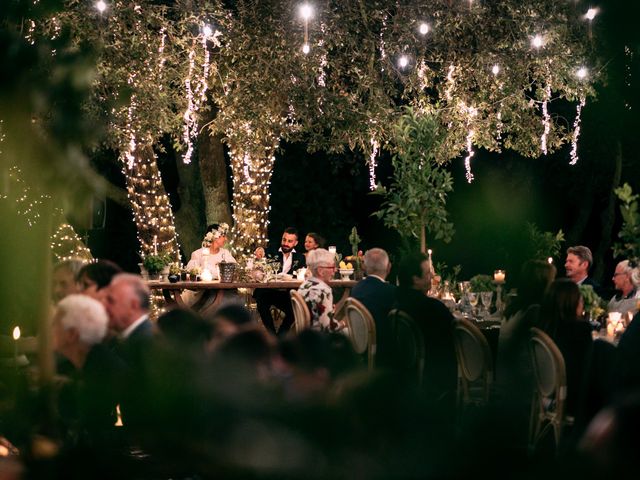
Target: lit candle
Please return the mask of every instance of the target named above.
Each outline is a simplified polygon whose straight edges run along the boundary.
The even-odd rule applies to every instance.
[[[14,365],[17,369],[18,365],[18,340],[20,339],[21,333],[20,329],[17,325],[13,330],[12,337],[13,335],[14,345]]]
[[[328,249],[328,251],[335,255],[337,251],[336,248],[336,246],[329,246]]]
[[[549,264],[552,264],[553,263],[553,259],[552,257],[548,257],[547,261],[548,261]]]
[[[201,279],[204,281],[212,281],[213,277],[213,276],[212,272],[208,269],[206,269],[202,272],[201,277]]]
[[[308,269],[304,268],[299,268],[301,269],[298,269],[296,277],[298,278],[296,279],[303,281],[305,278],[306,270]]]
[[[497,284],[501,284],[505,283],[505,279],[506,275],[504,270],[496,270],[494,273],[494,280]]]

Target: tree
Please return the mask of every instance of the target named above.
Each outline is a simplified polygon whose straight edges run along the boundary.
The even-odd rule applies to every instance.
[[[376,193],[384,195],[384,201],[379,211],[374,214],[384,220],[385,225],[397,231],[405,241],[409,241],[412,237],[420,240],[421,251],[426,252],[427,239],[426,232],[430,233],[434,238],[448,242],[453,234],[453,225],[447,220],[446,200],[447,194],[453,190],[453,181],[450,173],[437,162],[437,155],[445,136],[436,118],[431,115],[417,116],[413,108],[408,108],[395,127],[395,134],[393,141],[396,151],[392,159],[394,174],[393,181],[388,191],[380,185]]]

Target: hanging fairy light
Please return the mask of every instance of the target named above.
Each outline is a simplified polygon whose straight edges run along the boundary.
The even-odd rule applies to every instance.
[[[421,22],[419,26],[419,32],[421,35],[425,35],[430,32],[430,27],[428,23],[424,22]]]
[[[583,80],[587,78],[588,74],[588,69],[585,67],[580,67],[576,72],[576,77],[577,75],[578,79]]]
[[[593,21],[598,14],[599,12],[599,8],[595,7],[590,7],[587,11],[584,16],[584,17],[588,22],[588,35],[591,40],[592,37],[592,27]]]
[[[582,110],[586,103],[586,98],[583,96],[581,96],[580,101],[577,106],[576,115],[573,126],[574,128],[572,138],[572,147],[570,153],[570,165],[575,165],[579,159],[577,151],[578,147],[578,142],[580,134],[581,126],[581,114]]]
[[[299,12],[300,16],[303,20],[304,24],[304,42],[302,48],[302,50],[305,55],[310,52],[309,38],[308,29],[309,20],[313,17],[313,8],[309,3],[305,3],[300,5]]]
[[[539,49],[544,46],[544,38],[540,34],[536,34],[531,40],[531,44],[534,48]]]
[[[375,190],[377,182],[376,179],[376,174],[375,170],[377,165],[376,158],[378,154],[380,145],[378,141],[372,136],[370,140],[371,147],[371,151],[369,157],[369,186],[371,191]]]
[[[401,55],[398,60],[398,64],[401,69],[402,69],[406,68],[409,64],[409,59],[407,55]]]
[[[106,11],[107,7],[107,5],[105,1],[103,0],[98,0],[95,4],[95,8],[99,11],[97,12],[103,13]]]
[[[500,67],[498,64],[494,64],[491,70],[493,75],[496,76],[500,73]]]
[[[548,102],[551,97],[551,89],[548,83],[545,89],[545,96],[544,100],[542,104],[542,115],[543,133],[541,137],[541,149],[543,154],[547,155],[548,151],[547,140],[550,132],[551,126],[551,119],[550,115],[548,111]]]
[[[471,127],[472,123],[478,112],[478,110],[472,106],[466,107],[463,103],[460,108],[468,114],[467,121],[468,132],[466,138],[466,145],[467,155],[464,160],[465,172],[465,176],[468,183],[470,183],[474,180],[474,176],[471,169],[471,160],[475,153],[473,149],[473,140],[475,132]]]

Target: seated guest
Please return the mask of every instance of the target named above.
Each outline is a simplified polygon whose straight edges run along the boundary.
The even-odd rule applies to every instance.
[[[504,426],[512,432],[519,445],[524,445],[527,437],[530,409],[534,380],[529,351],[530,328],[538,324],[540,308],[547,290],[555,278],[557,268],[545,261],[529,260],[522,267],[517,286],[517,295],[507,306],[500,329],[496,362],[495,399],[503,408]]]
[[[638,310],[638,305],[640,301],[640,270],[628,260],[617,263],[617,265],[612,279],[617,293],[610,301],[607,308],[609,312],[621,312],[623,315],[630,311],[633,316]]]
[[[100,294],[103,293],[103,289],[108,286],[115,275],[124,272],[119,266],[113,262],[101,259],[96,262],[86,264],[81,268],[76,277],[77,282],[80,287],[80,293],[84,294],[96,299],[100,300]]]
[[[56,303],[69,294],[79,293],[80,287],[76,279],[78,273],[85,263],[83,260],[76,258],[65,260],[54,265],[52,275],[52,296],[54,303]]]
[[[395,302],[395,286],[389,284],[386,280],[391,268],[387,252],[380,248],[374,248],[366,251],[364,258],[364,269],[367,276],[356,284],[351,291],[351,296],[362,303],[369,311],[373,317],[376,327],[376,336],[377,344],[376,361],[378,365],[384,365],[388,363],[388,358],[391,348],[391,334],[387,316]]]
[[[73,381],[71,391],[67,390],[62,396],[62,409],[69,408],[62,414],[72,416],[81,429],[77,434],[97,434],[111,429],[115,423],[115,407],[119,400],[118,395],[119,389],[118,385],[124,369],[122,362],[101,343],[105,337],[108,325],[108,316],[102,304],[96,300],[85,295],[73,294],[64,298],[58,303],[53,320],[53,338],[56,351],[69,360],[75,369],[71,374]]]
[[[277,334],[282,335],[286,334],[293,323],[293,314],[289,292],[287,289],[268,289],[256,288],[253,293],[262,322],[266,329],[273,334],[276,334],[275,324],[271,312],[272,305],[284,313],[284,318]],[[298,230],[292,227],[287,227],[283,233],[281,240],[280,248],[275,252],[270,252],[271,256],[279,262],[279,273],[293,275],[294,271],[306,265],[304,256],[296,252],[295,248],[298,243]]]
[[[539,326],[554,340],[564,357],[567,381],[566,413],[570,416],[576,416],[578,407],[583,405],[583,393],[586,386],[586,374],[591,358],[593,343],[590,324],[583,319],[584,309],[583,299],[577,284],[569,279],[559,279],[552,283],[545,297],[541,310]]]
[[[336,331],[344,328],[344,323],[337,321],[334,317],[333,295],[328,283],[333,277],[336,269],[335,262],[335,255],[327,250],[319,248],[311,251],[308,256],[307,261],[308,268],[311,272],[311,276],[299,287],[298,291],[302,296],[308,306],[311,316],[311,328],[315,330],[330,331]]]
[[[191,310],[176,308],[166,312],[159,317],[157,323],[159,330],[167,344],[181,351],[198,356],[206,353],[207,347],[213,336],[213,326],[207,321]]]
[[[445,305],[439,300],[429,297],[424,293],[430,288],[432,277],[432,268],[427,256],[421,253],[414,253],[406,256],[401,260],[398,271],[399,287],[396,291],[397,307],[414,319],[422,332],[425,344],[426,352],[424,376],[424,383],[427,394],[430,398],[439,400],[443,408],[452,408],[454,404],[457,378],[457,363],[453,338],[453,316]]]
[[[593,256],[590,249],[585,246],[574,246],[568,248],[565,264],[566,273],[568,278],[578,285],[591,285],[597,293],[599,286],[593,279],[588,276],[589,271],[593,264]]]
[[[309,232],[305,238],[304,245],[306,253],[304,254],[307,258],[308,253],[313,250],[319,248],[325,248],[325,239],[318,234],[313,232]]]
[[[222,342],[232,336],[242,332],[255,329],[257,325],[251,315],[250,311],[242,305],[236,304],[228,304],[216,310],[211,320],[212,326],[212,341],[210,347],[215,350]]]
[[[188,270],[195,268],[199,268],[203,271],[207,269],[213,272],[218,264],[224,262],[237,263],[230,251],[222,247],[226,244],[229,227],[225,222],[220,224],[213,224],[209,226],[202,242],[202,247],[192,253],[186,268]]]

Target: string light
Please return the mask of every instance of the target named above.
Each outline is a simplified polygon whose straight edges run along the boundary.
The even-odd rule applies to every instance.
[[[419,33],[423,35],[426,35],[429,31],[430,29],[429,24],[425,23],[427,22],[422,22],[419,26]]]
[[[106,2],[102,0],[98,0],[95,4],[95,8],[99,11],[97,12],[103,13],[106,11],[107,7],[107,6]]]
[[[573,127],[574,127],[572,138],[572,147],[570,153],[570,165],[575,165],[579,159],[577,151],[578,147],[578,142],[580,134],[581,126],[581,114],[582,110],[586,103],[586,98],[582,96],[577,106],[576,117],[574,121]]]
[[[304,54],[308,54],[310,51],[310,47],[308,43],[304,43],[302,49],[302,50]]]
[[[310,52],[309,38],[308,31],[308,24],[313,15],[313,8],[310,4],[307,3],[300,5],[299,11],[300,15],[304,22],[304,41],[303,45],[302,50],[305,55]]]
[[[588,69],[585,67],[581,67],[577,70],[576,75],[579,78],[577,79],[583,80],[587,78],[588,74]]]
[[[500,66],[498,64],[494,64],[491,70],[494,76],[497,76],[500,72]]]
[[[407,57],[409,56],[403,55],[399,57],[398,63],[399,67],[403,69],[407,67],[409,63],[409,58]]]
[[[377,165],[376,158],[379,151],[380,145],[378,141],[372,136],[370,140],[371,148],[368,165],[369,169],[369,186],[371,191],[375,190],[377,182],[376,177],[375,169]]]
[[[66,223],[61,223],[51,237],[51,246],[52,252],[55,258],[56,262],[60,262],[72,259],[79,259],[86,263],[95,261],[90,251],[85,245],[70,224]]]
[[[473,147],[473,138],[476,132],[471,127],[475,117],[477,116],[478,110],[472,106],[467,107],[463,102],[460,106],[461,110],[467,114],[467,124],[468,132],[466,138],[466,145],[467,155],[464,160],[465,172],[465,176],[468,183],[470,183],[475,179],[471,169],[471,159],[475,154]]]
[[[543,133],[541,137],[541,149],[543,154],[547,155],[548,152],[547,141],[551,126],[551,118],[548,111],[548,102],[551,97],[551,90],[548,84],[545,88],[545,98],[542,104],[542,117],[543,115],[542,123],[544,128]]]
[[[541,48],[544,44],[544,40],[542,36],[538,34],[534,36],[531,41],[532,46],[537,49]]]
[[[589,22],[593,21],[599,12],[599,10],[597,7],[593,7],[588,9],[584,16],[584,18],[588,20]]]

